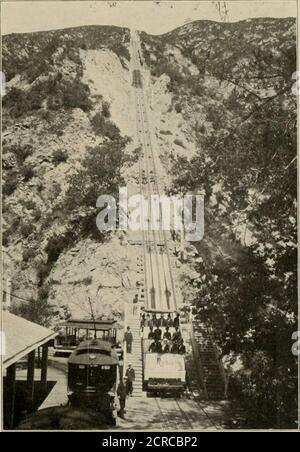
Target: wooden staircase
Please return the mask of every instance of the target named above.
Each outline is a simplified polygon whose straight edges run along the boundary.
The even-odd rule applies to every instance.
[[[127,304],[126,307],[125,325],[125,329],[129,326],[133,336],[132,354],[124,353],[124,375],[129,364],[131,364],[135,372],[135,380],[133,384],[133,397],[141,397],[144,395],[143,390],[143,375],[142,356],[142,352],[140,330],[140,312],[137,306],[135,313],[133,308],[133,304]]]
[[[205,395],[208,400],[222,400],[226,399],[226,380],[224,371],[222,364],[218,358],[216,348],[211,337],[209,332],[203,323],[197,321],[193,321],[193,326],[191,334],[192,336],[192,343],[194,358],[197,363],[197,366],[202,387]]]

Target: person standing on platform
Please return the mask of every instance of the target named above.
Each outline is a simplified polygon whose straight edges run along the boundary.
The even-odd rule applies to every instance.
[[[179,327],[180,321],[180,317],[179,313],[177,313],[175,318],[173,322],[173,326],[175,327]]]
[[[125,374],[127,379],[126,382],[126,391],[127,395],[131,396],[133,392],[133,383],[135,380],[135,372],[131,365],[132,364],[129,364]]]
[[[121,379],[117,389],[117,394],[119,399],[120,405],[120,409],[119,413],[118,413],[120,417],[124,419],[125,408],[126,402],[126,397],[127,393],[126,392],[126,388],[124,384],[123,379]]]
[[[151,314],[147,314],[146,325],[147,326],[150,328],[153,328],[154,327],[154,323],[150,315]]]
[[[154,339],[155,337],[154,330],[153,332],[153,327],[150,327],[150,330],[148,335],[148,339]]]
[[[158,341],[161,340],[162,335],[162,331],[158,326],[154,331],[154,339]]]
[[[167,319],[167,326],[169,327],[173,327],[173,320],[170,313],[169,312]]]
[[[138,294],[135,294],[134,298],[133,299],[133,315],[135,316],[137,314],[138,308],[138,303],[139,299],[138,298]]]
[[[164,327],[168,326],[168,320],[166,315],[163,315],[162,318],[161,322],[161,326]]]
[[[171,340],[171,334],[169,330],[169,327],[167,326],[164,333],[163,337],[164,339]]]
[[[178,327],[175,327],[175,333],[174,331],[173,336],[172,338],[173,342],[178,342],[181,338],[181,332],[180,332]]]
[[[131,330],[130,332],[130,328],[128,325],[127,330],[124,335],[124,342],[126,342],[126,349],[127,353],[131,354],[132,350],[133,336]]]

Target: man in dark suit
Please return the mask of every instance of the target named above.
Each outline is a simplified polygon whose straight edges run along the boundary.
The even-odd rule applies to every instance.
[[[127,353],[131,353],[132,350],[133,336],[130,330],[130,328],[128,325],[127,330],[124,335],[124,342],[126,342],[126,349]]]
[[[169,327],[167,326],[163,336],[164,339],[171,340],[171,334],[169,330]]]
[[[158,326],[154,331],[154,339],[159,341],[161,339],[162,335],[162,331]]]
[[[129,364],[125,374],[127,379],[126,382],[126,392],[128,395],[132,395],[133,389],[133,383],[135,379],[135,372],[131,365],[132,364]]]

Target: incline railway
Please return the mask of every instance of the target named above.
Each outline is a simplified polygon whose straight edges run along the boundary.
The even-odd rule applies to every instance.
[[[145,310],[149,312],[169,313],[174,313],[178,309],[174,282],[171,269],[169,253],[166,234],[162,227],[162,208],[160,203],[158,203],[158,211],[153,212],[151,202],[149,202],[149,213],[142,209],[142,222],[147,225],[143,231],[143,242],[145,270],[145,290],[146,288]],[[160,191],[157,179],[156,158],[153,148],[142,81],[140,60],[137,39],[134,34],[132,41],[133,68],[133,85],[135,89],[136,114],[138,143],[143,148],[143,158],[140,159],[139,166],[139,176],[140,192],[146,199],[150,200],[152,196],[156,196],[160,197]],[[156,221],[157,226],[153,227]]]
[[[142,207],[141,217],[142,225],[146,225],[142,230],[142,240],[144,260],[145,300],[144,310],[148,314],[157,314],[164,316],[168,313],[173,317],[180,309],[176,294],[169,253],[167,233],[163,227],[162,204],[158,201],[158,208],[153,211],[152,204],[149,200],[156,196],[160,200],[161,192],[158,180],[157,163],[157,157],[151,136],[151,126],[148,115],[143,83],[142,54],[137,33],[133,32],[131,41],[132,51],[132,83],[134,90],[136,113],[137,137],[137,144],[142,151],[139,161],[139,192],[148,202],[148,211]],[[174,364],[176,360],[180,363],[180,355],[173,355],[169,353],[169,362],[174,368],[172,373],[164,382],[164,378],[152,379],[151,388],[167,385],[166,398],[158,397],[154,390],[156,409],[160,414],[163,427],[169,429],[180,428],[191,430],[197,426],[201,416],[205,418],[209,428],[217,428],[214,422],[195,398],[187,399],[183,394],[182,389],[178,391],[172,391],[172,386],[181,385],[178,378],[179,370]],[[146,377],[149,370],[146,365],[145,354],[147,340],[142,340],[143,346],[144,384],[149,388],[149,382]],[[162,364],[164,356],[156,354],[157,364],[154,373],[151,365],[150,373],[155,374],[160,366],[162,374],[166,373]],[[180,372],[184,375],[182,381],[185,387],[185,364]]]

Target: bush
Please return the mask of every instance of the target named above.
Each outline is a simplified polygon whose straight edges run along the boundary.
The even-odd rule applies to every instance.
[[[17,118],[22,116],[30,111],[40,109],[42,106],[42,102],[43,98],[41,93],[33,89],[28,92],[25,92],[17,88],[13,87],[3,98],[3,106],[10,109],[10,113],[12,117]]]
[[[65,207],[73,216],[73,221],[76,228],[76,234],[82,237],[92,236],[97,240],[102,240],[104,235],[97,229],[95,208],[97,197],[102,193],[109,193],[117,199],[119,191],[119,186],[124,183],[121,174],[121,170],[127,158],[124,151],[128,139],[119,138],[121,139],[92,148],[89,148],[86,156],[82,163],[82,168],[68,178],[69,187],[66,194]]]
[[[179,113],[183,112],[182,111],[182,105],[180,103],[176,103],[174,107],[176,112]]]
[[[37,208],[38,209],[34,210],[33,215],[34,222],[35,220],[36,222],[40,220],[42,215],[42,214],[41,210]]]
[[[32,166],[28,165],[28,166],[23,167],[22,172],[22,174],[24,182],[26,182],[30,180],[35,174],[33,169]]]
[[[6,247],[9,245],[9,238],[11,235],[9,231],[7,230],[8,231],[3,231],[2,236],[2,244],[5,248]]]
[[[26,223],[24,222],[21,226],[20,230],[23,237],[26,238],[35,231],[35,228],[33,224],[31,223]]]
[[[8,171],[7,174],[7,178],[3,186],[2,191],[3,195],[5,196],[9,196],[14,192],[18,185],[18,173],[15,171]]]
[[[12,313],[13,313],[28,320],[43,326],[49,327],[53,318],[54,314],[54,308],[48,303],[46,298],[40,298],[36,300],[32,299],[30,301],[21,303],[12,307]]]
[[[26,207],[26,209],[30,210],[34,210],[36,206],[35,202],[31,199],[27,200],[24,203],[24,207]]]
[[[110,120],[106,120],[100,113],[96,113],[96,115],[92,118],[91,123],[94,131],[96,135],[101,136],[105,136],[112,140],[116,140],[120,138],[120,131],[118,127],[111,121]]]
[[[26,159],[28,157],[32,155],[33,153],[33,149],[31,145],[27,144],[22,146],[20,144],[18,145],[9,146],[8,151],[14,154],[19,165],[22,165]]]
[[[77,80],[73,81],[75,82],[71,82],[63,84],[62,89],[62,103],[64,107],[68,109],[71,108],[79,108],[85,112],[89,111],[92,107],[92,103],[89,97],[90,91],[88,86]]]
[[[66,162],[68,158],[68,154],[64,151],[60,150],[57,150],[53,152],[52,161],[56,166],[61,163]]]
[[[110,110],[110,106],[108,102],[103,102],[102,107],[102,113],[105,118],[110,118],[111,116]]]
[[[52,266],[49,264],[43,264],[43,263],[39,265],[37,272],[37,276],[39,280],[39,284],[41,285],[45,279],[49,274],[51,270]]]
[[[57,261],[62,251],[67,248],[74,243],[74,239],[73,235],[70,230],[69,232],[67,232],[63,235],[55,235],[50,238],[46,247],[45,251],[47,252],[48,256],[48,264],[51,264]]]
[[[35,257],[36,253],[36,249],[34,248],[29,248],[31,247],[27,248],[23,251],[23,261],[27,262],[29,260]]]

